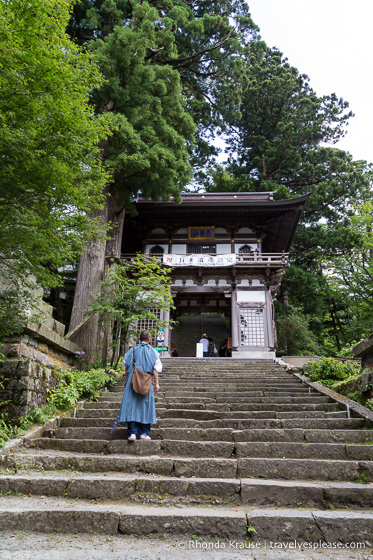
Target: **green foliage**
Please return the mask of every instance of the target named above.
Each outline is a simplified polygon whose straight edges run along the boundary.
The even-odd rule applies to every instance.
[[[250,16],[248,5],[242,0],[227,3],[222,0],[211,0],[202,4],[175,0],[161,0],[156,3],[122,0],[112,0],[108,2],[100,0],[83,0],[75,5],[69,27],[70,35],[81,44],[112,41],[111,36],[126,38],[126,51],[112,52],[109,72],[118,74],[116,91],[130,87],[132,79],[138,80],[137,72],[142,61],[157,74],[168,67],[167,73],[177,74],[180,81],[185,107],[197,126],[197,143],[191,162],[197,174],[217,151],[211,140],[215,132],[225,131],[227,122],[238,116],[239,98],[244,79],[242,55],[249,41],[256,36],[257,29]],[[147,87],[146,79],[135,93],[141,98],[143,86]],[[123,66],[119,58],[127,58],[131,66]],[[162,102],[163,93],[161,89],[157,92],[158,104]],[[108,110],[122,111],[123,103]],[[135,111],[137,99],[131,98]],[[144,119],[148,119],[148,112],[145,107]],[[193,145],[187,146],[191,152]]]
[[[373,398],[369,399],[367,399],[366,403],[365,401],[365,406],[371,410],[373,411]]]
[[[128,203],[140,191],[144,197],[169,199],[171,195],[178,197],[182,187],[191,177],[192,169],[189,162],[189,146],[193,145],[195,128],[191,116],[186,112],[182,95],[179,74],[168,65],[153,64],[148,55],[150,49],[155,50],[170,43],[170,31],[167,23],[156,32],[156,27],[161,17],[156,9],[145,3],[134,7],[134,24],[130,27],[116,27],[106,38],[93,41],[91,48],[106,79],[105,83],[92,93],[92,99],[95,104],[97,112],[107,111],[111,113],[116,129],[112,137],[103,147],[103,155],[107,168],[112,172],[114,180],[110,188],[111,193],[120,197],[123,203]],[[172,43],[169,48],[173,51]]]
[[[17,333],[21,332],[28,319],[26,310],[32,308],[32,303],[28,294],[19,290],[9,288],[7,289],[0,289],[0,342],[7,336],[13,333]]]
[[[7,422],[7,414],[5,413],[1,413],[0,416],[0,448],[5,446],[5,444],[10,438],[15,436],[18,432],[17,428],[13,426]]]
[[[94,118],[89,102],[89,90],[103,82],[92,56],[83,52],[69,40],[65,30],[70,14],[71,0],[34,0],[31,4],[25,0],[9,0],[0,4],[0,155],[2,171],[0,181],[0,272],[6,277],[10,287],[15,288],[18,279],[31,283],[30,274],[41,285],[55,285],[58,281],[57,269],[68,261],[76,259],[86,238],[98,233],[98,224],[87,216],[102,203],[102,190],[107,176],[103,173],[98,145],[108,134],[107,118]]]
[[[20,433],[31,428],[34,423],[45,423],[52,417],[62,411],[67,410],[77,403],[81,399],[95,400],[98,391],[108,385],[117,382],[122,374],[121,370],[116,371],[112,369],[107,371],[101,368],[87,369],[83,371],[73,370],[61,372],[55,390],[50,392],[46,404],[30,411],[26,418],[18,418],[17,422],[11,422],[7,421],[7,414],[3,412],[0,416],[0,447],[3,447],[6,441]]]
[[[307,365],[306,374],[312,381],[316,381],[328,387],[335,387],[338,382],[347,380],[347,379],[357,375],[360,369],[360,364],[344,363],[331,358],[323,358],[319,361],[309,362]]]
[[[111,348],[117,349],[121,343],[127,342],[131,339],[137,339],[139,335],[136,324],[138,320],[147,319],[154,325],[150,330],[151,334],[156,334],[157,329],[167,327],[171,322],[158,319],[155,310],[162,310],[167,311],[173,307],[172,303],[170,269],[162,266],[155,257],[148,257],[139,253],[131,262],[123,262],[119,265],[114,265],[108,275],[108,280],[101,283],[102,291],[95,300],[91,302],[89,314],[98,314],[105,327],[106,339],[110,340],[109,332],[111,328],[115,337]]]
[[[371,195],[372,165],[364,161],[354,161],[351,155],[331,146],[345,134],[346,124],[352,115],[346,102],[334,95],[319,96],[314,92],[307,77],[291,66],[277,49],[270,49],[263,42],[253,41],[245,52],[246,73],[240,107],[241,115],[235,122],[234,131],[226,136],[231,155],[225,165],[211,172],[206,181],[208,191],[275,191],[274,199],[286,199],[308,194],[309,198],[294,240],[291,261],[292,265],[284,277],[282,291],[293,305],[301,307],[310,318],[309,327],[324,347],[322,351],[334,356],[345,344],[368,335],[372,324],[373,267],[372,260],[372,213]]]
[[[300,308],[291,307],[288,314],[283,313],[278,313],[276,317],[277,345],[277,351],[279,355],[306,355],[313,354],[320,355],[321,349],[315,336],[309,328],[310,318],[306,316]]]

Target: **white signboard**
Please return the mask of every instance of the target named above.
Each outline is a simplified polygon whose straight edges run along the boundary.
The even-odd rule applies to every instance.
[[[172,254],[163,254],[163,264],[174,267],[177,266],[194,266],[199,267],[203,266],[207,267],[224,266],[231,266],[236,264],[236,254],[224,254],[213,256],[206,254],[180,255]]]

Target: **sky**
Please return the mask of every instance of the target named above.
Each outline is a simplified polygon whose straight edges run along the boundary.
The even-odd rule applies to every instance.
[[[269,47],[277,47],[300,72],[309,75],[311,86],[318,95],[333,93],[349,102],[350,108],[355,115],[349,122],[347,135],[336,146],[351,153],[355,160],[363,159],[373,163],[373,31],[373,0],[247,0],[253,20],[259,26],[261,37]]]

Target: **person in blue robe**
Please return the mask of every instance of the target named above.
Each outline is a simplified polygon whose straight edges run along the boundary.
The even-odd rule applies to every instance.
[[[128,428],[128,441],[135,441],[137,438],[150,440],[150,425],[156,423],[156,418],[154,394],[160,390],[158,375],[162,370],[162,364],[159,358],[159,354],[155,349],[150,346],[151,336],[148,331],[142,331],[140,335],[140,340],[134,349],[136,365],[137,368],[154,376],[152,385],[147,395],[141,395],[135,392],[131,385],[131,380],[134,368],[133,363],[133,347],[126,354],[123,362],[127,371],[127,377],[120,409],[111,432],[112,434],[117,424],[122,425],[127,424]]]

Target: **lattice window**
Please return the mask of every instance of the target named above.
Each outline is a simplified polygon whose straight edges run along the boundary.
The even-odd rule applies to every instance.
[[[200,245],[188,244],[187,248],[188,254],[215,254],[216,252],[216,245]]]
[[[151,256],[162,256],[164,252],[164,250],[162,246],[157,245],[153,247],[152,247],[149,252]]]
[[[248,346],[254,346],[256,347],[265,346],[265,334],[264,313],[264,309],[257,308],[253,309],[247,308],[249,309],[240,309],[241,333],[241,345]]]
[[[253,249],[247,244],[242,246],[239,249],[239,254],[248,254],[253,253]]]
[[[144,330],[149,331],[157,327],[157,322],[151,319],[141,319],[137,321],[137,329],[139,333]],[[148,310],[152,313],[159,319],[161,318],[161,309],[152,308]],[[154,335],[151,339],[151,344],[152,346],[156,346],[156,335]]]

